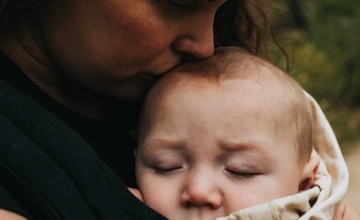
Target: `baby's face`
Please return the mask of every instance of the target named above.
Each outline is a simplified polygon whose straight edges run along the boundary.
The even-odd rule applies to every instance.
[[[277,198],[297,193],[300,181],[300,171],[297,161],[293,141],[290,137],[291,129],[280,129],[283,124],[281,119],[280,105],[274,97],[276,92],[253,82],[232,80],[219,84],[200,81],[194,79],[167,87],[161,94],[155,93],[147,110],[146,115],[148,122],[142,129],[139,149],[137,153],[136,172],[139,187],[142,191],[145,203],[170,219],[214,219],[218,217],[227,215],[234,211]]]

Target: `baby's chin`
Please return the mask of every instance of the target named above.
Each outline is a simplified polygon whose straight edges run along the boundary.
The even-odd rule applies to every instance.
[[[175,213],[173,213],[169,215],[163,215],[167,218],[173,220],[214,220],[217,218],[227,216],[227,214],[222,212],[217,211],[205,210],[198,210],[192,209],[194,210],[183,211]]]

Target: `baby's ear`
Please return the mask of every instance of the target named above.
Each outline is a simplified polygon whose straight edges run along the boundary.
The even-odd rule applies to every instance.
[[[312,154],[310,158],[306,164],[305,165],[303,169],[301,181],[299,184],[299,188],[298,190],[299,192],[304,191],[312,187],[314,183],[316,174],[317,174],[319,168],[320,162],[320,158],[318,154]]]

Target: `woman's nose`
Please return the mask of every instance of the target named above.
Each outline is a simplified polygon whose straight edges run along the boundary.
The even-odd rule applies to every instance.
[[[204,175],[192,177],[187,180],[181,196],[181,203],[185,208],[204,207],[210,208],[212,209],[216,209],[222,206],[222,194],[220,189],[215,180],[211,178],[204,177]]]
[[[197,21],[198,24],[189,24],[190,27],[188,33],[178,37],[173,44],[173,49],[178,52],[185,54],[197,59],[201,59],[209,57],[213,55],[214,51],[214,47],[213,24],[212,20],[204,22]]]

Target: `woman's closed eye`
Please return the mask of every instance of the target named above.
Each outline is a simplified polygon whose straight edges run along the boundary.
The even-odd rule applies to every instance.
[[[193,3],[195,1],[193,0],[168,0],[171,4],[182,5],[189,5]]]
[[[194,7],[195,0],[167,0],[170,5],[171,6],[175,8],[176,9],[190,9]]]

